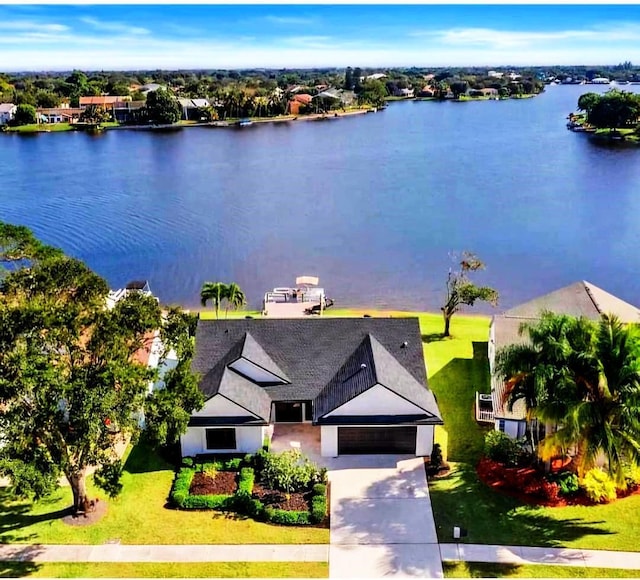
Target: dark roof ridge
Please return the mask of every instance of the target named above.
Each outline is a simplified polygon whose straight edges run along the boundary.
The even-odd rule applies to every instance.
[[[593,295],[592,291],[590,287],[590,283],[584,280],[582,280],[582,284],[583,284],[587,295],[590,299],[592,302],[598,313],[603,314],[603,312],[600,306]]]

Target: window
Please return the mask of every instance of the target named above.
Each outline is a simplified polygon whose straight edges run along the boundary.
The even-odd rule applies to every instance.
[[[206,448],[210,450],[236,450],[236,437],[235,428],[220,428],[218,429],[206,429]]]
[[[313,417],[313,412],[312,401],[306,401],[305,404],[305,413],[304,420],[307,421],[312,421]]]
[[[500,419],[499,422],[499,431],[504,432],[505,430],[505,421],[504,419]]]

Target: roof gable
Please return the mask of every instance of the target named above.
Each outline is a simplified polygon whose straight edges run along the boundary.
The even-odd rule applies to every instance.
[[[286,375],[248,331],[245,335],[241,352],[238,360],[243,359],[256,366],[267,374],[270,380],[257,380],[250,376],[248,377],[256,382],[273,383],[280,384],[290,382]],[[239,361],[234,361],[230,366],[242,374],[246,374],[235,364]]]
[[[318,420],[379,384],[398,396],[411,403],[428,418],[440,419],[438,408],[433,395],[424,384],[419,383],[403,366],[398,360],[386,350],[374,336],[368,334],[314,401],[314,420]]]

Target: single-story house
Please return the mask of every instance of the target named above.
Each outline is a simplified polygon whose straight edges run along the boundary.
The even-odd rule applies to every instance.
[[[9,123],[14,117],[17,107],[14,103],[0,103],[0,125],[4,125]]]
[[[262,448],[277,423],[309,423],[320,431],[321,455],[400,453],[427,457],[432,451],[435,425],[443,423],[435,397],[428,387],[418,318],[295,318],[284,319],[200,320],[197,327],[195,353],[191,368],[200,375],[200,387],[205,397],[204,408],[192,414],[187,431],[181,438],[182,454],[186,456],[215,452],[254,452]]]
[[[623,323],[640,323],[640,309],[585,281],[579,281],[510,309],[499,315],[494,316],[490,325],[488,351],[491,376],[491,386],[494,424],[496,430],[502,431],[515,438],[525,437],[526,423],[526,408],[523,401],[518,401],[510,412],[505,402],[505,388],[504,379],[495,372],[496,353],[500,349],[510,345],[528,342],[527,336],[519,334],[520,324],[539,320],[542,312],[546,311],[578,317],[583,316],[592,320],[599,320],[603,314],[615,314]]]
[[[482,92],[484,96],[493,97],[497,97],[499,93],[499,91],[495,88],[487,87],[489,88],[484,88],[480,89],[480,92]]]
[[[83,109],[79,108],[61,107],[54,108],[42,108],[36,109],[41,122],[46,123],[74,123],[78,121]]]
[[[299,115],[301,108],[310,105],[313,99],[311,95],[304,93],[300,93],[292,96],[287,105],[287,110],[288,114],[295,115]]]
[[[182,120],[191,120],[200,121],[201,117],[200,110],[207,108],[212,104],[206,99],[197,99],[179,98],[177,99],[182,109]]]
[[[131,123],[139,120],[140,112],[146,105],[146,101],[120,101],[118,102],[114,102],[112,106],[112,113],[115,121],[119,123]]]
[[[394,91],[393,96],[397,97],[412,98],[414,97],[414,89],[412,88],[396,88]]]

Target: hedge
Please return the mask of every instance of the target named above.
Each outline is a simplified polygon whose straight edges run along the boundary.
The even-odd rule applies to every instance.
[[[251,497],[255,480],[255,470],[249,467],[242,467],[239,474],[238,489],[234,495],[191,495],[189,491],[194,476],[197,470],[213,467],[222,471],[229,471],[233,465],[241,465],[243,461],[239,459],[234,459],[226,462],[209,463],[193,467],[182,467],[176,475],[170,497],[173,504],[181,509],[209,509],[223,511],[233,511],[262,521],[285,525],[306,525],[322,522],[326,516],[327,510],[327,489],[325,484],[315,484],[312,489],[311,506],[311,511],[289,511],[266,506],[259,500]],[[190,461],[182,463],[188,465]]]

